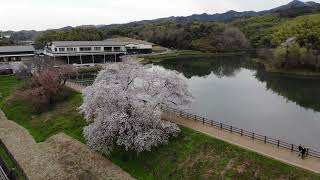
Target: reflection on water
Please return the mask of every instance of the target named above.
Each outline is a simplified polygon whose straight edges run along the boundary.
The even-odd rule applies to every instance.
[[[200,76],[198,77],[209,75],[212,73],[219,77],[225,76],[230,77],[235,76],[239,72],[241,67],[249,60],[249,56],[240,56],[241,58],[235,56],[219,57],[211,58],[207,56],[201,56],[197,57],[177,57],[174,59],[169,59],[162,62],[158,64],[168,69],[175,70],[184,74],[185,77],[190,78],[194,76]]]
[[[168,69],[176,70],[187,76],[190,89],[196,100],[192,105],[192,112],[215,120],[224,122],[242,128],[255,131],[262,134],[282,139],[297,144],[304,144],[320,150],[320,135],[319,131],[320,127],[320,79],[316,79],[292,77],[268,74],[251,63],[249,56],[231,56],[227,57],[197,57],[168,59],[158,64]]]
[[[316,78],[290,77],[282,75],[272,75],[261,70],[256,73],[257,79],[262,82],[266,82],[266,87],[271,90],[275,92],[279,95],[284,97],[291,101],[292,101],[305,108],[320,112],[320,79]]]

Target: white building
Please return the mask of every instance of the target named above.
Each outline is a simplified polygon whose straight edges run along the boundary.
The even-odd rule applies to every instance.
[[[109,61],[119,61],[121,56],[127,54],[127,49],[126,51],[125,43],[109,41],[54,41],[48,44],[44,50],[44,54],[49,57],[56,61],[62,61],[68,64],[79,64],[84,65],[88,64],[105,63]]]
[[[152,53],[153,44],[149,43],[143,43],[127,42],[123,42],[127,45],[125,45],[126,48],[128,53],[131,54],[147,54]]]

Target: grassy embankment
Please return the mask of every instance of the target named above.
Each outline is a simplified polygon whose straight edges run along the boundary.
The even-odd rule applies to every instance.
[[[173,139],[169,145],[165,145],[155,149],[151,152],[145,152],[137,155],[133,152],[127,152],[120,148],[115,149],[111,154],[107,155],[107,157],[138,179],[221,179],[222,177],[228,179],[278,179],[320,179],[320,175],[298,168],[287,165],[275,160],[259,155],[258,154],[224,142],[186,128],[182,128],[182,134],[177,138]],[[1,107],[12,121],[13,120],[28,129],[38,142],[43,141],[50,136],[60,132],[64,132],[84,143],[81,132],[85,122],[76,108],[80,106],[82,99],[80,94],[66,88],[69,94],[69,98],[65,101],[50,107],[48,111],[40,114],[34,114],[30,105],[17,100],[11,103],[9,99],[3,100]],[[14,77],[0,77],[0,87],[6,86],[6,88],[0,88],[0,92],[9,96],[17,86],[14,84],[21,84]]]
[[[173,59],[177,57],[181,58],[188,57],[186,58],[198,57],[196,58],[203,57],[222,56],[242,55],[246,53],[244,52],[238,52],[220,53],[211,53],[198,51],[188,50],[176,50],[166,54],[154,56],[147,56],[143,58],[145,59],[140,62],[144,64],[153,63],[158,63],[162,61],[164,61],[168,59]]]

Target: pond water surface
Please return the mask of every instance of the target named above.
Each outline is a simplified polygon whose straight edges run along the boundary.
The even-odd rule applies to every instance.
[[[176,57],[167,59],[157,64],[167,69],[176,70],[185,76],[191,92],[195,98],[192,106],[191,113],[251,131],[264,135],[280,139],[295,144],[302,144],[320,151],[320,78],[303,78],[271,74],[266,73],[251,62],[249,56],[238,56],[218,57],[200,56],[198,57]]]

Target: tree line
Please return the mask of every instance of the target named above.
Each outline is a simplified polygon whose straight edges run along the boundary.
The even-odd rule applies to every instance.
[[[178,49],[189,49],[205,51],[211,51],[215,52],[220,51],[229,51],[245,49],[249,47],[249,43],[244,34],[240,30],[239,28],[226,25],[222,23],[206,23],[196,22],[188,23],[166,22],[161,22],[161,23],[142,25],[124,25],[119,27],[109,28],[81,27],[69,29],[62,31],[51,31],[42,33],[36,38],[35,43],[36,48],[43,48],[47,42],[58,40],[102,40],[117,36],[122,36],[145,40],[166,47]]]

